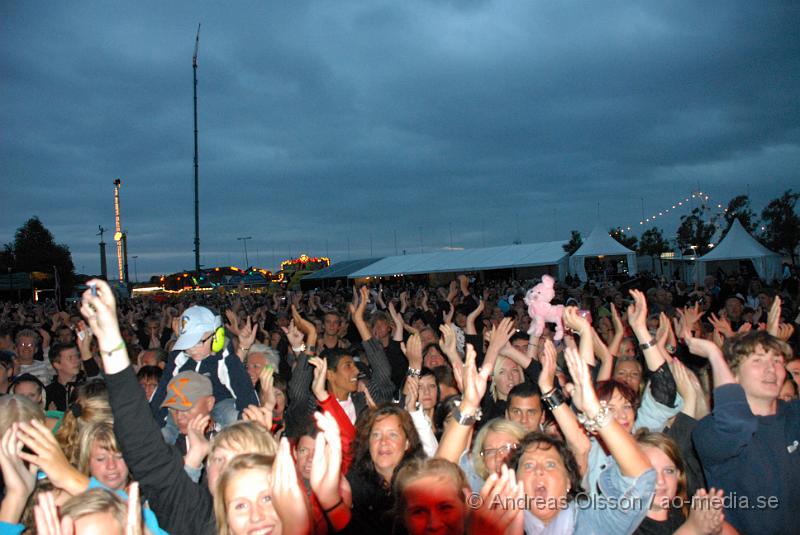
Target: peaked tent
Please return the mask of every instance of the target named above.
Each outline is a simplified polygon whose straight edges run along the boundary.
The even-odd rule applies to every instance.
[[[589,257],[612,256],[625,256],[627,261],[629,275],[636,275],[638,272],[637,261],[635,252],[625,247],[614,239],[602,227],[596,226],[578,250],[570,257],[570,271],[578,276],[582,282],[588,279],[585,269],[585,259]]]
[[[750,235],[737,218],[723,240],[712,250],[698,259],[696,272],[698,281],[702,281],[706,276],[709,263],[737,260],[751,260],[760,279],[770,282],[780,278],[781,272],[781,256],[769,250]]]

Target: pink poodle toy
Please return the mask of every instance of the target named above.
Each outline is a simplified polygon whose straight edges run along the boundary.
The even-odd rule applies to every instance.
[[[536,285],[527,292],[524,301],[528,306],[528,313],[532,320],[528,333],[538,337],[542,334],[546,322],[553,322],[556,326],[556,330],[554,338],[557,341],[563,339],[563,325],[562,323],[563,305],[551,305],[550,301],[554,298],[555,294],[554,285],[555,281],[550,275],[543,275],[542,282]]]

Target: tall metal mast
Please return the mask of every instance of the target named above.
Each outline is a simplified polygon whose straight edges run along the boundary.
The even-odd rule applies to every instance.
[[[200,24],[198,24],[193,60],[193,77],[194,81],[193,85],[194,99],[194,198],[195,236],[194,240],[195,266],[196,275],[199,277],[200,273],[200,251],[199,228],[199,199],[198,184],[199,180],[198,175],[199,171],[198,166],[198,129],[197,106],[197,59],[199,44],[199,38]]]
[[[100,258],[101,272],[101,276],[104,280],[108,280],[107,267],[106,252],[105,248],[106,244],[103,239],[103,235],[106,230],[99,224],[99,231],[100,241],[99,245],[100,249]]]
[[[127,284],[127,246],[125,233],[122,231],[121,220],[120,197],[121,180],[117,177],[114,181],[115,191],[114,190],[115,209],[115,229],[114,240],[116,241],[118,266],[119,281],[124,284]]]

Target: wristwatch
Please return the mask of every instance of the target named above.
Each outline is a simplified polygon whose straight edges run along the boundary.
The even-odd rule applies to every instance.
[[[643,343],[639,344],[639,348],[643,351],[655,346],[657,343],[655,338],[651,338],[651,340],[645,343]]]
[[[465,426],[471,426],[482,419],[482,412],[479,407],[474,414],[462,414],[459,407],[454,407],[452,413],[455,420],[458,424]]]
[[[422,370],[409,367],[406,372],[406,376],[413,377],[418,377],[418,379],[421,375],[421,371]]]

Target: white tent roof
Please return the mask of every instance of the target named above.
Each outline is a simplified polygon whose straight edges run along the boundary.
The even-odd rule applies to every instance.
[[[585,269],[585,259],[588,257],[607,256],[626,256],[629,275],[636,275],[638,272],[637,260],[635,252],[625,247],[613,238],[601,226],[596,226],[578,250],[574,253],[570,259],[570,271],[578,276],[580,280],[585,281],[588,279]]]
[[[750,235],[737,218],[734,221],[730,229],[723,240],[715,247],[705,255],[698,259],[703,262],[743,259],[758,257],[774,256],[780,258],[780,255],[769,250]]]
[[[415,274],[469,271],[479,271],[497,269],[565,264],[567,256],[563,248],[564,241],[502,246],[495,247],[394,256],[384,258],[349,275],[351,279],[367,277],[388,276],[398,274],[410,275]]]
[[[741,224],[738,219],[735,219],[729,231],[724,238],[714,249],[698,259],[698,268],[696,272],[697,280],[701,281],[705,277],[708,262],[732,260],[751,260],[759,277],[767,282],[771,282],[779,278],[781,274],[781,256],[769,250],[752,237]]]
[[[598,256],[625,255],[635,252],[627,248],[611,237],[609,233],[599,226],[596,226],[573,256]]]

